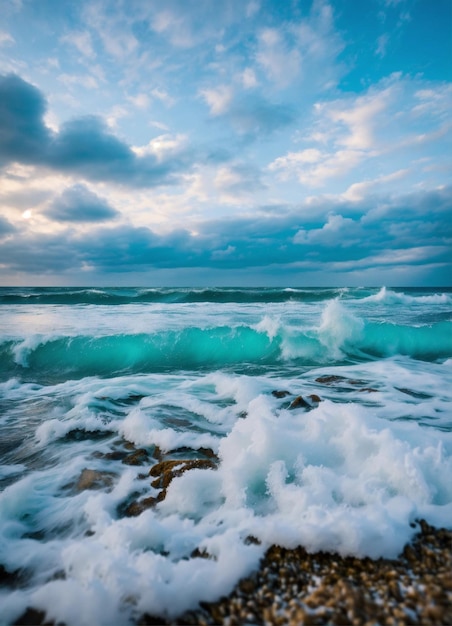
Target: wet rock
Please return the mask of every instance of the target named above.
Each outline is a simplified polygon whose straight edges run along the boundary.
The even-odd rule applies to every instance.
[[[274,390],[271,392],[272,396],[273,396],[280,399],[288,396],[292,394],[288,391],[284,390]]]
[[[94,452],[92,455],[93,458],[98,458],[106,460],[114,461],[121,460],[127,456],[127,452],[120,450],[116,450],[111,452],[105,453],[98,451]]]
[[[137,626],[168,626],[169,622],[160,617],[152,615],[146,613],[141,617],[137,623]]]
[[[155,480],[150,484],[155,488],[166,489],[174,478],[180,476],[186,471],[192,469],[216,469],[216,464],[210,459],[183,459],[181,460],[169,460],[161,461],[151,468],[149,475],[155,477]]]
[[[316,382],[323,384],[330,384],[339,382],[343,382],[347,381],[347,378],[342,376],[336,375],[324,375],[315,379]]]
[[[16,586],[20,578],[20,574],[19,570],[10,571],[0,564],[0,585],[5,586],[11,587]]]
[[[364,392],[371,393],[378,392],[378,390],[374,388],[368,387],[364,388],[359,389],[359,392]]]
[[[376,624],[439,626],[452,623],[452,532],[444,529],[434,529],[424,522],[419,522],[420,532],[397,560],[344,557],[330,553],[308,553],[304,548],[286,549],[276,545],[268,549],[257,572],[239,582],[229,596],[212,603],[202,602],[198,610],[187,613],[170,624],[212,625],[217,624],[241,625],[246,623],[291,626],[306,624],[332,626],[342,624],[357,626]]]
[[[109,437],[113,434],[112,431],[98,430],[89,431],[82,429],[72,429],[63,437],[63,441],[71,442],[75,441],[98,440],[104,439]]]
[[[317,404],[321,402],[322,401],[320,397],[316,394],[311,394],[307,396],[311,401],[312,403],[316,403]]]
[[[211,448],[201,447],[196,449],[184,446],[174,449],[172,449],[169,454],[173,455],[176,454],[183,454],[186,456],[189,454],[200,454],[205,457],[210,459],[214,459],[219,462],[219,457]],[[180,460],[188,460],[188,458],[183,458]]]
[[[219,458],[217,454],[210,448],[209,448],[202,447],[197,450],[206,457],[210,459],[214,459],[219,462]]]
[[[150,497],[144,498],[140,500],[131,502],[121,510],[118,513],[122,514],[127,517],[132,517],[137,516],[144,512],[147,509],[155,507],[157,503],[164,498],[159,496],[155,497]]]
[[[45,620],[46,614],[42,611],[30,607],[14,622],[13,626],[57,626],[52,622]]]
[[[141,448],[141,449],[136,450],[121,460],[123,464],[135,466],[142,465],[149,461],[149,454],[145,449]]]
[[[251,535],[248,535],[245,539],[244,541],[245,545],[261,545],[262,542],[257,538]]]
[[[215,560],[204,548],[201,550],[198,548],[194,549],[191,554],[191,558],[199,558]]]
[[[111,487],[113,482],[114,474],[107,472],[103,472],[96,470],[84,468],[81,473],[79,478],[74,488],[78,491],[83,491],[89,489],[101,489],[107,487]]]
[[[299,395],[291,402],[288,408],[290,409],[301,408],[299,407],[306,408],[311,408],[311,405],[300,395]]]
[[[152,487],[160,490],[157,496],[146,497],[139,500],[135,499],[118,507],[118,515],[130,517],[139,515],[144,511],[155,506],[165,499],[167,489],[172,480],[181,475],[186,471],[193,469],[216,469],[217,465],[212,459],[174,459],[161,461],[152,467],[147,476],[155,477],[151,484]],[[205,449],[211,452],[216,460],[218,459],[210,449]],[[138,477],[142,478],[145,476],[141,475]]]

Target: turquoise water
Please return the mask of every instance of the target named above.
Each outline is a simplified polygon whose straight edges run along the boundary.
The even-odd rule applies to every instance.
[[[452,526],[452,289],[181,289],[1,288],[0,301],[0,565],[9,574],[0,585],[0,598],[5,624],[13,623],[29,605],[46,612],[50,619],[71,624],[131,623],[144,612],[171,616],[228,592],[237,580],[255,568],[266,547],[273,543],[366,556],[396,556],[414,533],[417,519],[422,517],[434,525]],[[202,457],[207,447],[216,454],[215,469],[193,469],[172,480],[164,500],[133,518],[124,513],[130,502],[159,495],[146,473],[156,462],[156,445],[165,459]],[[143,466],[123,464],[125,446],[131,444],[148,454]],[[99,472],[99,482],[85,489],[76,487],[85,469]],[[192,557],[196,549],[210,553],[210,560]],[[293,409],[290,402],[301,394],[306,402]],[[259,539],[260,546],[246,541],[249,534]]]

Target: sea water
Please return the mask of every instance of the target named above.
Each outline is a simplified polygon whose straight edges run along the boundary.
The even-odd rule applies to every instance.
[[[127,624],[145,613],[171,617],[228,593],[240,578],[255,570],[266,549],[273,544],[376,558],[397,556],[416,531],[418,519],[452,529],[452,289],[160,289],[4,288],[0,290],[0,563],[4,575],[0,590],[0,622],[10,625],[29,607],[45,611],[48,619],[69,624]],[[125,514],[127,504],[158,495],[148,471],[157,463],[156,450],[165,458],[198,458],[202,448],[217,456],[216,468],[192,468],[171,480],[164,499],[134,517]],[[150,453],[145,465],[126,465],[115,453],[119,447],[131,444]],[[88,488],[79,487],[84,470],[98,471],[99,481]]]

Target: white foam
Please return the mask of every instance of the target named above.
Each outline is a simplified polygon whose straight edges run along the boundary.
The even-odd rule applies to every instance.
[[[345,309],[346,308],[336,299],[328,302],[322,314],[321,323],[318,330],[320,342],[327,347],[329,354],[335,359],[339,359],[343,357],[342,349],[348,342],[353,343],[357,343],[364,329],[364,322]]]
[[[361,301],[389,303],[421,304],[429,303],[434,304],[446,304],[452,302],[450,297],[447,293],[418,296],[413,296],[403,293],[390,290],[383,286],[378,293],[364,298]]]
[[[390,385],[391,376],[419,386],[422,372],[405,372],[402,360],[338,369],[349,374],[379,373],[382,393],[388,396],[381,405],[369,406],[325,400],[311,411],[285,409],[269,392],[275,385],[275,380],[212,374],[198,381],[181,383],[181,389],[200,394],[198,407],[201,411],[211,394],[236,402],[228,411],[246,407],[248,417],[235,419],[226,436],[162,428],[151,412],[158,406],[143,401],[114,426],[135,444],[158,444],[165,448],[208,445],[218,451],[221,460],[217,470],[191,470],[172,480],[164,501],[135,518],[118,519],[116,508],[132,494],[157,495],[148,482],[137,479],[141,468],[120,468],[109,488],[75,494],[64,489],[86,466],[101,470],[110,467],[103,460],[72,453],[56,473],[52,468],[23,477],[0,494],[0,561],[12,570],[22,566],[32,572],[31,586],[8,597],[4,614],[13,622],[28,605],[46,611],[48,619],[74,624],[127,622],[146,612],[174,617],[202,600],[213,600],[229,592],[238,579],[254,569],[267,546],[276,543],[290,548],[300,544],[311,550],[330,550],[344,554],[395,557],[415,531],[409,524],[422,516],[430,522],[451,526],[452,496],[452,434],[426,429],[411,422],[393,422],[378,416],[397,389]],[[23,538],[24,531],[41,528],[49,535],[45,542]],[[284,381],[295,393],[307,387],[307,377]],[[209,552],[211,559],[190,557],[195,548]],[[431,364],[429,385],[443,366]],[[246,545],[249,534],[263,541],[261,545]],[[57,571],[65,571],[66,580],[54,580]],[[91,381],[92,391],[101,389],[101,381]],[[63,526],[67,529],[62,538],[57,531]],[[413,409],[424,402],[414,398]],[[387,367],[387,382],[382,376]]]
[[[260,322],[254,325],[255,330],[267,334],[268,338],[272,340],[277,336],[281,326],[281,322],[279,318],[274,318],[267,315],[262,318]]]

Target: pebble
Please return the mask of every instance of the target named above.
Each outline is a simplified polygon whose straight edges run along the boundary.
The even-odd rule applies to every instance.
[[[273,546],[267,551],[256,573],[239,582],[231,594],[215,603],[205,603],[197,610],[189,612],[171,622],[145,615],[136,624],[188,625],[213,624],[274,626],[280,624],[289,626],[356,625],[438,626],[452,623],[452,531],[434,528],[421,520],[418,534],[397,559],[361,559],[320,552],[311,555],[302,548],[289,549]]]

